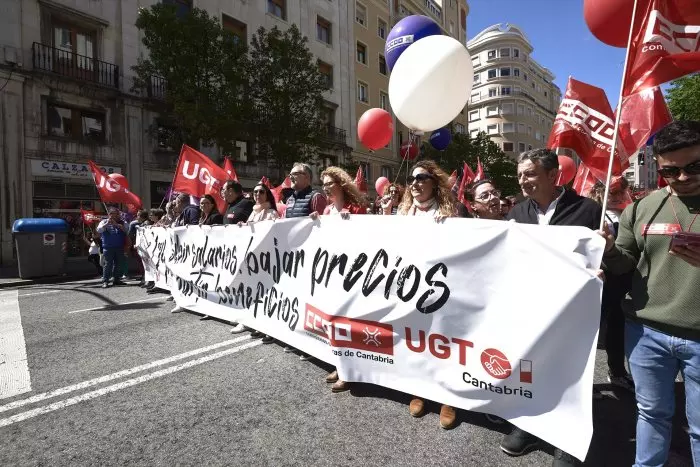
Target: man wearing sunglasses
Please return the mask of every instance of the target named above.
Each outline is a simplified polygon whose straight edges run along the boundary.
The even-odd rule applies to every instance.
[[[241,183],[230,180],[223,185],[221,192],[222,196],[228,204],[227,210],[224,214],[223,219],[224,225],[233,224],[237,224],[240,222],[246,222],[252,211],[254,204],[252,200],[246,199],[243,195],[243,189]]]
[[[285,218],[304,217],[308,216],[313,212],[322,215],[327,203],[326,196],[318,190],[312,188],[311,184],[313,172],[308,164],[302,163],[295,163],[289,175],[291,183],[291,187],[295,192],[287,199],[287,206],[285,214]]]
[[[626,316],[625,348],[635,385],[638,413],[636,432],[636,466],[664,465],[668,458],[675,407],[674,385],[679,370],[683,376],[691,449],[695,467],[700,465],[700,294],[700,222],[695,222],[700,215],[700,121],[675,121],[659,131],[654,139],[653,150],[658,166],[658,171],[668,185],[627,207],[621,215],[617,240],[608,232],[600,232],[606,239],[605,265],[615,274],[633,271],[631,289],[622,304]]]

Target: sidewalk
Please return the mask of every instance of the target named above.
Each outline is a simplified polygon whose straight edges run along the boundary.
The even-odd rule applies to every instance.
[[[17,266],[5,267],[0,267],[0,289],[12,288],[17,287],[38,284],[57,283],[77,280],[94,279],[99,279],[94,265],[85,260],[75,260],[71,259],[66,261],[65,270],[62,275],[50,276],[27,279],[20,278]],[[136,272],[135,263],[132,262],[130,257],[130,273]]]

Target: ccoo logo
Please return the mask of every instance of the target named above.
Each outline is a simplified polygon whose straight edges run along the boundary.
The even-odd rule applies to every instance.
[[[483,351],[481,355],[481,362],[484,369],[491,376],[498,379],[505,379],[511,376],[512,369],[511,364],[505,355],[497,349],[490,348]]]

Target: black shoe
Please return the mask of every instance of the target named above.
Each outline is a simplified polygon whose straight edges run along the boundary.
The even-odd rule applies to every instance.
[[[262,338],[262,343],[265,344],[269,344],[273,343],[275,339],[272,336],[266,335]]]
[[[149,290],[149,291],[154,289],[155,287],[155,283],[153,282],[151,282],[146,285],[147,290]]]
[[[120,280],[118,281],[114,281],[113,285],[118,286],[124,286],[128,285],[124,282]]]
[[[552,467],[573,467],[579,465],[578,460],[569,454],[561,450],[562,449],[555,448],[553,461],[552,463]]]
[[[264,333],[258,332],[260,331],[251,330],[250,334],[251,338],[256,339],[262,338],[265,336]]]
[[[147,294],[151,294],[162,293],[161,289],[153,288],[147,290]]]
[[[108,289],[109,285],[107,282],[103,282],[101,286],[101,287],[106,289],[107,287]]]
[[[505,453],[512,456],[522,456],[537,446],[539,442],[539,439],[527,432],[516,427],[509,435],[504,436],[500,446]]]

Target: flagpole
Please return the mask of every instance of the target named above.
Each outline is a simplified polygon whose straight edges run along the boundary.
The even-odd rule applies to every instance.
[[[630,29],[628,35],[627,47],[625,56],[625,60],[621,82],[613,135],[613,140],[610,154],[607,174],[605,184],[605,189],[602,207],[602,213],[600,223],[600,230],[604,229],[607,205],[608,201],[612,174],[613,164],[617,147],[618,136],[623,97],[624,87],[626,79],[628,64],[636,17],[638,0],[634,0]]]
[[[181,151],[177,161],[176,168],[175,168],[173,176],[170,187],[170,199],[167,201],[170,201],[172,197],[173,187],[174,182],[177,175],[177,169],[179,166],[180,159],[182,154],[182,149],[181,147]],[[165,201],[166,197],[165,195],[159,206],[159,209],[162,209],[163,204]],[[184,148],[184,143],[183,146]]]

